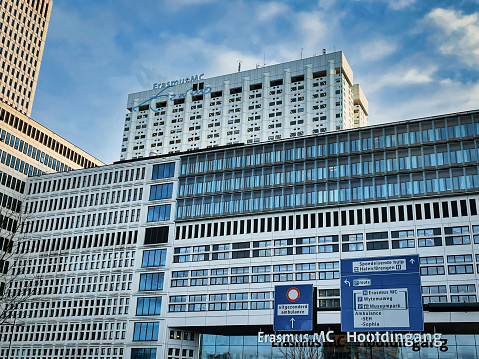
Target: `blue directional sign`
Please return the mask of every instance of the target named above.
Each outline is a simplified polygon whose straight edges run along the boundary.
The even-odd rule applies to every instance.
[[[400,256],[346,259],[341,261],[341,328],[342,332],[367,331],[422,331],[424,327],[419,260],[419,255],[404,255]]]
[[[274,316],[273,331],[286,331],[290,332],[295,331],[299,331],[304,332],[313,330],[314,307],[313,304],[313,284],[304,284],[302,285],[287,285],[275,286],[274,305]]]

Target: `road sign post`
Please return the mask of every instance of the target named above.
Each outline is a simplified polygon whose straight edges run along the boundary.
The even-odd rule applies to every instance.
[[[421,291],[419,260],[419,255],[405,255],[399,256],[349,259],[341,261],[341,328],[343,332],[350,331],[389,331],[394,330],[399,331],[422,331],[424,326]]]
[[[274,318],[273,331],[304,332],[308,332],[313,331],[315,306],[314,305],[313,284],[301,285],[283,285],[275,287],[274,304]]]

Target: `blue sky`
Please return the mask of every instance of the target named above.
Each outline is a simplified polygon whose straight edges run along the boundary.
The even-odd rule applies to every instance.
[[[121,141],[128,94],[152,88],[153,83],[202,73],[209,77],[235,72],[240,59],[244,70],[253,68],[258,64],[271,64],[299,59],[303,48],[303,58],[321,53],[324,47],[328,51],[343,50],[353,70],[355,83],[360,83],[369,101],[370,123],[374,124],[479,108],[479,0],[456,1],[426,0],[308,0],[282,1],[190,0],[119,0],[85,1],[54,0],[32,115],[34,119],[106,163],[110,163],[119,159]]]

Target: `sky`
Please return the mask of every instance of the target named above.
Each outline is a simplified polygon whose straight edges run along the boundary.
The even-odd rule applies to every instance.
[[[479,108],[479,0],[300,0],[278,1],[228,0],[82,0],[54,0],[31,117],[107,164],[119,160],[128,93],[151,89],[153,84],[204,73],[206,78],[236,72],[239,60],[243,70],[253,69],[258,65],[270,65],[322,53],[323,48],[328,52],[343,51],[354,73],[354,83],[360,84],[369,102],[369,122],[375,124],[470,110]]]

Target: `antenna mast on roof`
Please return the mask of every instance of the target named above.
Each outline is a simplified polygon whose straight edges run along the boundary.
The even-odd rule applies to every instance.
[[[242,71],[241,70],[241,65],[242,61],[238,61],[238,72]]]

